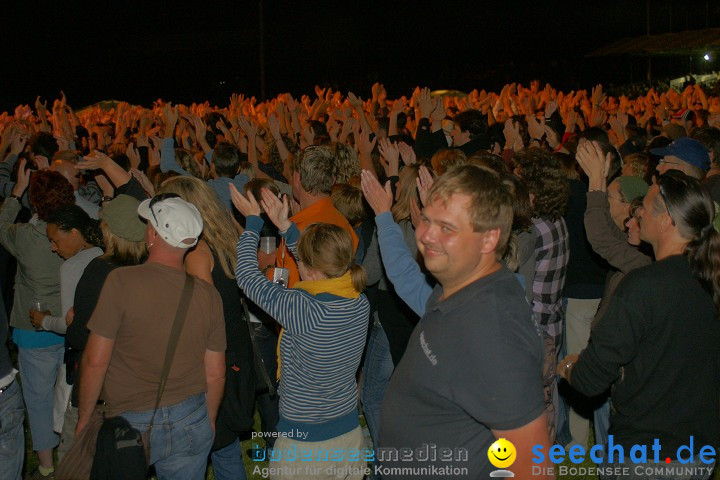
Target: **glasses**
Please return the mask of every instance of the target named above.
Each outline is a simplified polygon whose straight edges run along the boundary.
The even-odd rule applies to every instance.
[[[157,195],[152,198],[149,204],[149,208],[155,222],[155,226],[159,225],[159,223],[154,212],[153,208],[155,204],[162,201],[173,198],[180,198],[179,194],[173,193],[162,193]]]
[[[669,161],[663,158],[661,158],[658,163],[660,165],[664,164],[669,165],[680,165],[680,163],[679,162],[675,162]]]

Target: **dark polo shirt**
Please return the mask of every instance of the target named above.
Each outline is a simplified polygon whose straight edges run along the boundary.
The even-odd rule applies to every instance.
[[[443,290],[439,285],[433,290],[424,316],[414,330],[406,350],[389,383],[383,402],[379,448],[376,454],[382,466],[383,478],[414,478],[410,472],[389,474],[383,469],[403,467],[467,468],[467,476],[446,470],[428,470],[420,474],[422,478],[486,478],[495,469],[488,461],[488,449],[495,440],[490,429],[507,430],[519,428],[538,418],[545,409],[542,378],[543,348],[522,288],[512,273],[503,266],[500,270],[474,282],[443,301],[439,300]],[[393,449],[401,453],[395,461]],[[408,449],[412,450],[412,459],[408,459]],[[446,453],[452,460],[442,460]],[[532,453],[518,452],[518,456]]]

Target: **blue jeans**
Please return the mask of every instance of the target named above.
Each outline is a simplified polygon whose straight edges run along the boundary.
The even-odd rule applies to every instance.
[[[0,466],[0,480],[19,480],[21,476],[25,451],[23,422],[24,418],[24,408],[20,385],[15,381],[9,388],[0,394]]]
[[[381,409],[385,391],[394,368],[387,337],[380,323],[375,323],[372,328],[366,352],[363,368],[363,379],[361,397],[366,422],[375,446],[378,445]]]
[[[205,480],[207,465],[207,458],[213,442],[214,435],[211,427],[204,393],[200,393],[172,406],[160,407],[155,417],[150,442],[150,463],[154,465],[159,479],[174,479],[179,478]],[[125,412],[121,414],[132,426],[142,432],[148,430],[153,410],[139,412]]]
[[[594,428],[595,444],[604,446],[603,452],[607,451],[608,439],[610,424],[610,398],[608,397],[604,403],[599,408],[594,411]]]
[[[54,431],[54,412],[55,388],[56,380],[64,359],[64,344],[60,344],[41,348],[19,348],[19,367],[22,383],[23,395],[28,412],[29,421],[34,451],[41,451],[53,448],[59,444],[59,436]]]
[[[211,457],[215,479],[220,480],[245,480],[247,478],[243,462],[243,455],[239,439],[236,439],[235,441],[226,446],[211,453]]]
[[[367,347],[363,368],[363,374],[361,398],[365,419],[375,448],[379,443],[381,411],[384,394],[394,369],[392,358],[387,337],[379,321],[373,324]],[[370,478],[379,478],[379,475],[372,474]],[[378,464],[376,459],[373,463]]]

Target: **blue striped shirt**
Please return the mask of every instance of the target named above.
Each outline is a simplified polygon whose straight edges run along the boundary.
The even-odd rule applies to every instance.
[[[325,293],[314,296],[300,289],[288,289],[270,282],[258,269],[257,247],[263,220],[256,216],[247,217],[246,230],[240,237],[237,248],[236,280],[247,296],[285,328],[280,347],[282,370],[279,390],[281,420],[277,427],[280,432],[298,430],[311,433],[305,441],[320,441],[343,434],[357,426],[357,391],[356,376],[365,343],[369,320],[369,302],[363,294],[353,299]],[[295,257],[299,231],[294,224],[284,235],[289,249]]]

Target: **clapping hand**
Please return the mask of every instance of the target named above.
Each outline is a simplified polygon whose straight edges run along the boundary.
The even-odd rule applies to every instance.
[[[380,184],[376,177],[370,172],[366,170],[362,170],[361,175],[361,185],[363,193],[366,199],[376,215],[389,211],[392,207],[393,201],[393,197],[390,183],[388,180],[383,188]]]
[[[610,153],[604,154],[599,144],[593,141],[583,141],[578,146],[576,154],[577,161],[590,180],[591,184],[605,180],[608,174],[612,157]]]
[[[427,167],[423,165],[419,168],[418,175],[416,179],[416,183],[419,197],[422,205],[425,206],[427,203],[428,194],[434,182],[434,179],[431,174]]]
[[[253,216],[259,216],[262,212],[260,207],[253,195],[252,192],[248,192],[246,196],[239,192],[233,184],[230,184],[229,187],[232,203],[242,215],[246,217]]]
[[[262,202],[262,206],[268,217],[278,229],[281,232],[285,232],[290,228],[291,224],[289,220],[289,204],[287,195],[282,195],[282,201],[273,192],[266,188],[261,189]]]

